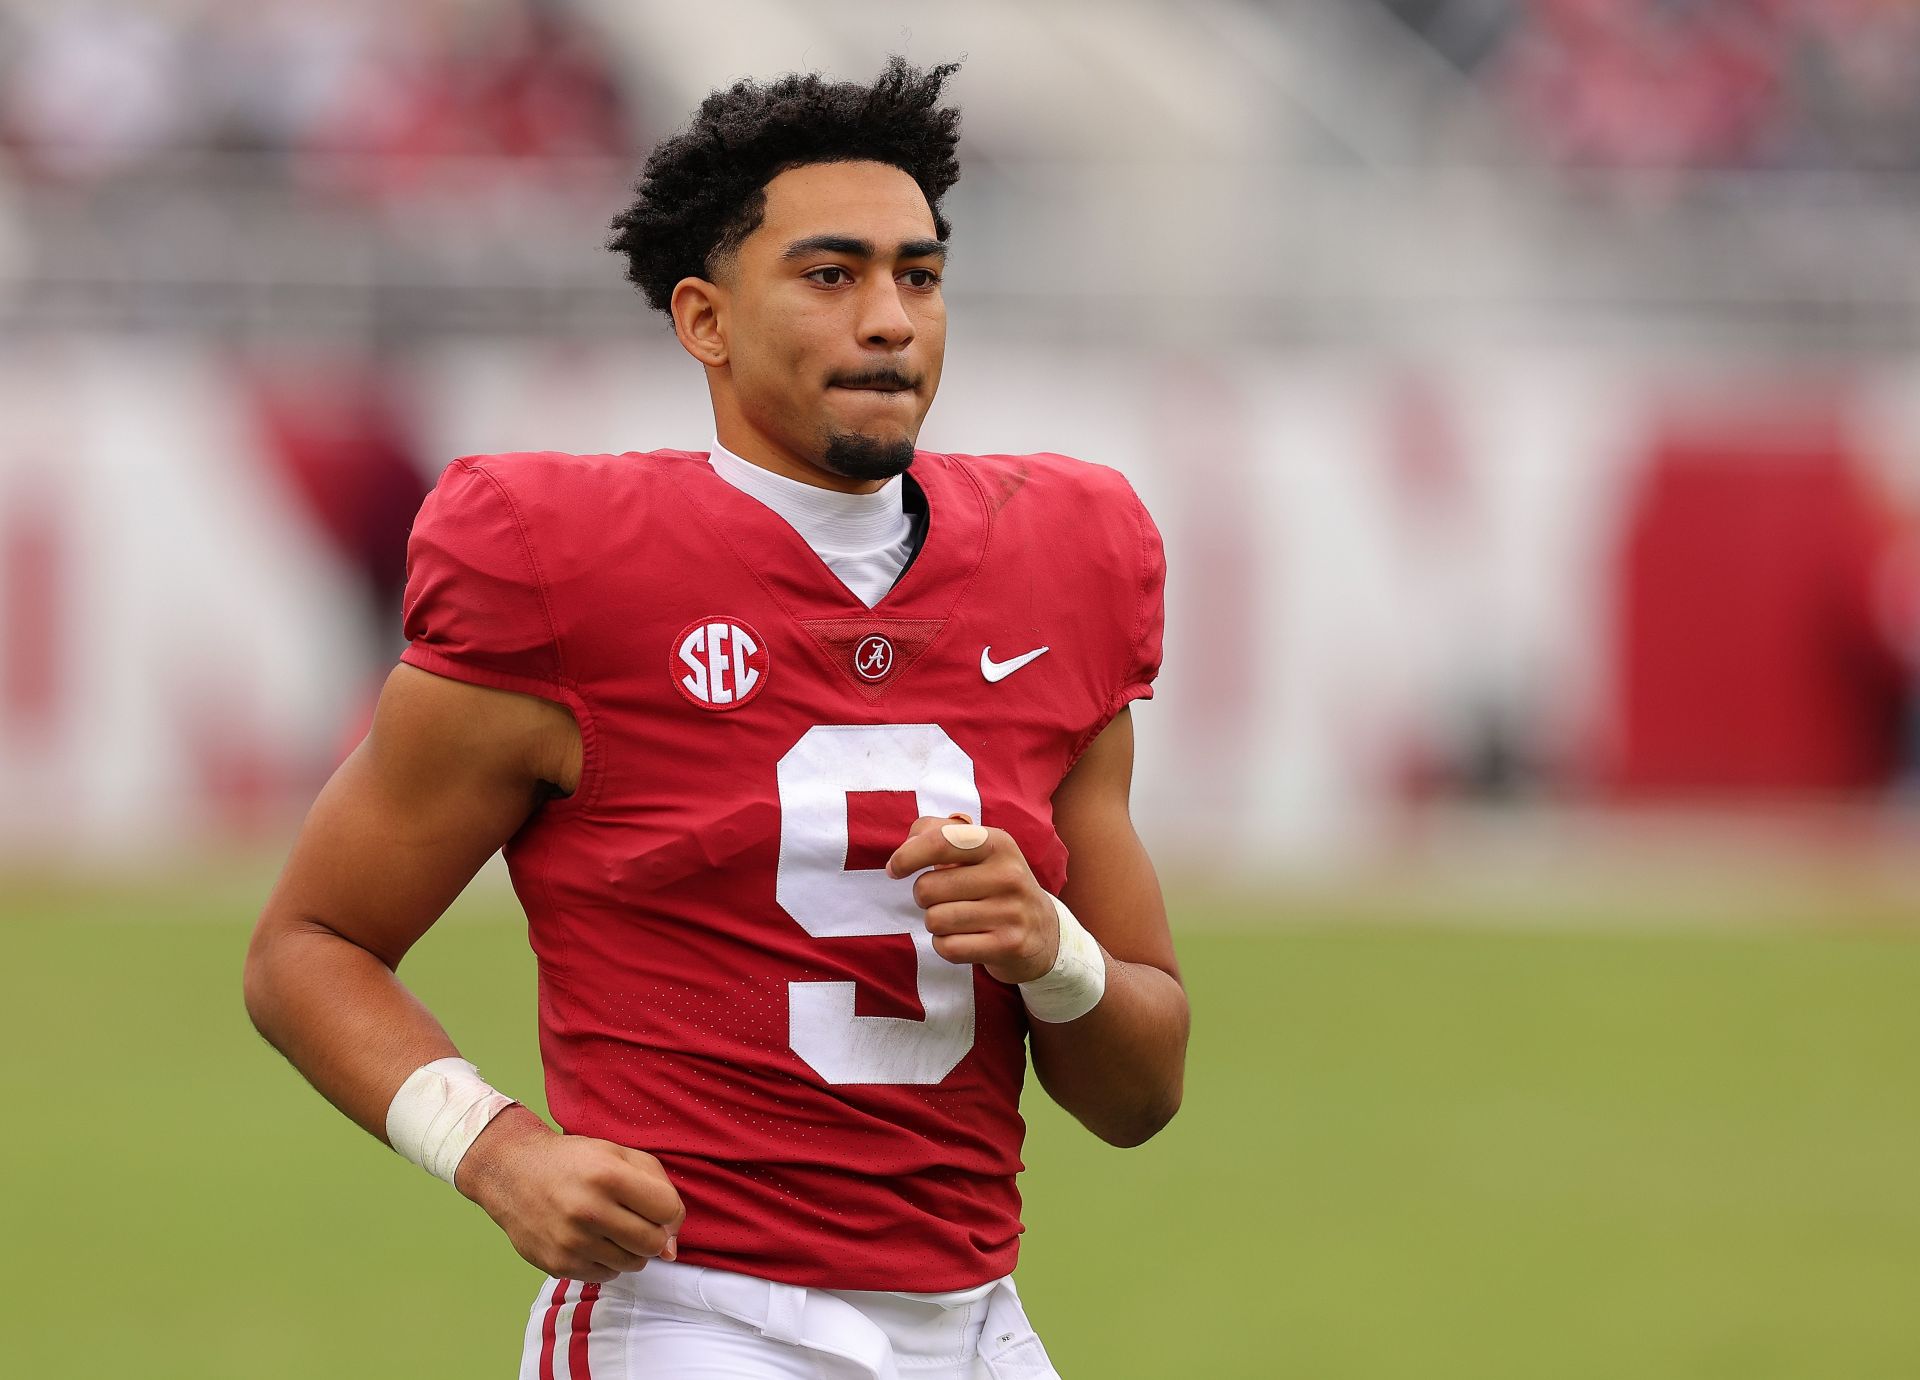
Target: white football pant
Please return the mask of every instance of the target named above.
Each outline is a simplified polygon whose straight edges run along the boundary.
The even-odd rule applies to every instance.
[[[898,1380],[1059,1380],[1009,1278],[931,1302],[886,1293],[806,1289],[725,1271],[657,1260],[600,1286],[547,1278],[530,1311],[518,1380]]]

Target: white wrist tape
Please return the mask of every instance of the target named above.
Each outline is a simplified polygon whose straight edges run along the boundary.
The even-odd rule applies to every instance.
[[[1105,955],[1097,941],[1058,898],[1051,898],[1059,917],[1059,948],[1053,967],[1043,976],[1018,985],[1029,1015],[1045,1023],[1065,1023],[1089,1013],[1103,997],[1106,983]]]
[[[412,1072],[391,1101],[386,1120],[388,1140],[394,1151],[452,1185],[460,1160],[491,1120],[515,1101],[491,1087],[479,1076],[476,1066],[463,1058],[451,1057],[430,1062]]]

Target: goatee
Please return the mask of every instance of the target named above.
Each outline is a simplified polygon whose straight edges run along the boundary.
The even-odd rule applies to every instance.
[[[821,462],[823,468],[846,478],[864,482],[888,480],[904,473],[912,464],[915,443],[909,439],[883,441],[855,432],[840,432],[829,435]]]

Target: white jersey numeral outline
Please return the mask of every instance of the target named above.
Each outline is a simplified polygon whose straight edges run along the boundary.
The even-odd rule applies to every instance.
[[[795,981],[788,984],[790,1045],[829,1084],[938,1084],[972,1049],[975,1031],[973,966],[949,963],[936,953],[909,881],[889,877],[883,869],[848,871],[848,793],[859,791],[913,792],[919,816],[982,815],[972,760],[937,724],[815,725],[781,759],[777,767],[781,820],[776,901],[809,934],[821,940],[885,934],[909,934],[914,944],[923,1019],[856,1015],[853,981]]]

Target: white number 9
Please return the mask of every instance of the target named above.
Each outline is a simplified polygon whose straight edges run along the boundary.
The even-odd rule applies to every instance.
[[[918,991],[925,1019],[855,1015],[855,984],[850,981],[790,981],[789,1044],[828,1084],[937,1084],[963,1059],[974,1043],[973,967],[948,963],[936,954],[909,882],[891,878],[882,869],[847,871],[849,792],[914,792],[920,816],[943,816],[958,812],[981,818],[972,760],[938,725],[813,726],[781,759],[776,770],[782,815],[776,900],[813,937],[825,939],[892,934],[911,935],[916,951]]]

